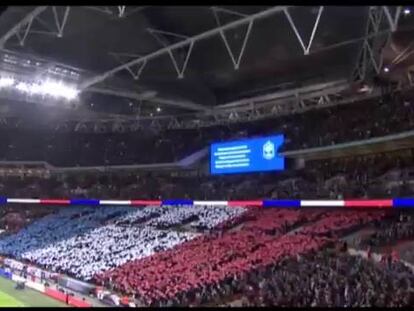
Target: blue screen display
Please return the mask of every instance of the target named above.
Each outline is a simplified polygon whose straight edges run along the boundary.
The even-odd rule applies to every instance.
[[[210,174],[231,174],[236,173],[259,172],[283,170],[285,162],[284,157],[277,153],[284,142],[284,135],[276,135],[267,137],[234,141],[212,144],[210,148]]]

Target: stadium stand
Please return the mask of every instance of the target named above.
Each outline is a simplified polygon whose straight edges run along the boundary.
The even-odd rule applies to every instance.
[[[313,147],[325,146],[399,133],[410,130],[414,126],[413,105],[401,99],[395,99],[392,104],[379,101],[364,102],[324,109],[291,116],[235,125],[230,128],[223,127],[193,130],[174,130],[162,131],[157,136],[134,132],[126,133],[63,133],[57,132],[52,136],[40,131],[32,131],[29,135],[22,130],[9,130],[0,132],[0,138],[7,147],[0,151],[0,159],[12,161],[45,161],[58,166],[81,166],[156,163],[162,163],[176,161],[204,147],[219,137],[224,140],[277,133],[284,133],[288,138],[283,150],[295,150]],[[176,141],[175,137],[180,137],[180,143]],[[70,145],[66,144],[68,140],[72,141]]]
[[[412,296],[408,289],[414,278],[413,272],[398,262],[390,263],[385,270],[378,264],[344,254],[328,251],[338,243],[340,238],[367,226],[377,226],[383,232],[393,231],[395,220],[408,221],[410,213],[392,210],[385,212],[380,210],[366,211],[327,209],[246,209],[235,207],[167,207],[149,206],[144,208],[118,207],[69,207],[59,210],[32,223],[16,234],[0,238],[0,252],[4,255],[29,262],[53,272],[64,273],[75,278],[96,283],[127,297],[133,297],[136,305],[164,306],[197,305],[231,305],[332,306],[404,306],[411,303]],[[294,284],[299,276],[297,271],[307,271],[302,280],[304,291],[299,300],[294,298],[297,293]],[[376,288],[381,281],[397,291],[397,298],[389,300],[385,289]],[[204,230],[208,229],[210,233],[189,231],[188,228]],[[380,293],[382,299],[373,301],[374,293]],[[408,287],[395,287],[398,282],[406,282]],[[281,276],[287,280],[282,284],[277,281]],[[402,238],[407,236],[399,235],[388,240]],[[321,282],[327,277],[328,283]]]
[[[319,306],[328,307],[334,306],[355,307],[360,306],[390,307],[407,306],[411,304],[413,297],[410,291],[414,280],[412,272],[406,269],[396,275],[394,270],[389,270],[356,256],[344,255],[335,255],[327,253],[318,253],[307,256],[302,256],[300,260],[288,259],[282,264],[269,267],[264,271],[257,273],[243,285],[240,291],[244,294],[240,306],[250,306],[313,307]]]
[[[376,222],[374,227],[376,230],[372,233],[365,237],[360,241],[359,240],[358,246],[366,248],[367,247],[378,247],[388,245],[395,241],[400,241],[409,240],[414,237],[413,219],[411,213],[401,213],[391,218],[387,219],[387,221],[381,222]]]
[[[0,241],[1,252],[15,258],[27,260],[56,272],[63,271],[77,278],[88,280],[97,273],[114,268],[134,259],[146,257],[155,252],[159,252],[194,238],[199,234],[193,233],[155,230],[152,226],[162,224],[164,229],[183,224],[187,218],[183,217],[189,209],[187,207],[164,209],[157,214],[157,207],[152,207],[136,210],[132,208],[116,207],[98,208],[74,208],[66,209],[37,221],[15,235],[6,238]],[[202,225],[207,228],[212,228],[217,224],[222,223],[240,214],[245,210],[237,207],[228,212],[223,208],[200,208],[192,212],[193,216],[200,212],[200,215],[193,218],[196,226]],[[136,222],[140,220],[149,219],[149,216],[158,216],[158,223],[153,223],[151,219],[142,227],[137,226]],[[60,231],[59,228],[67,228]]]
[[[55,6],[40,6],[26,12],[26,8],[2,11],[0,47],[0,142],[0,277],[15,281],[23,294],[27,287],[72,306],[191,307],[231,306],[238,307],[413,307],[414,301],[414,213],[410,209],[414,204],[414,125],[412,45],[405,46],[399,37],[412,37],[409,7],[374,6],[348,12],[345,7],[235,7],[235,11],[217,7],[210,7],[219,26],[193,37],[182,37],[174,32],[189,34],[208,26],[204,16],[192,14],[195,7],[181,9],[131,6],[95,7],[65,7],[62,15]],[[259,160],[266,163],[258,171],[245,174],[214,175],[208,172],[209,145],[242,138],[265,138],[256,149]],[[155,37],[164,47],[145,56],[123,55],[131,60],[120,61],[121,53],[109,53],[122,63],[119,68],[107,63],[110,42],[122,42],[111,34],[132,33],[137,35],[133,48],[125,42],[121,47],[153,51]],[[229,61],[218,54],[218,45],[208,49],[199,48],[200,41],[219,34],[237,69],[234,51],[225,37],[229,29],[234,31],[234,40],[244,39],[238,59],[246,66],[228,73]],[[44,46],[48,39],[30,35],[32,26],[52,16],[59,31],[55,34],[63,45]],[[287,21],[269,50],[258,52],[251,47],[262,47],[275,32],[264,24],[252,21],[278,13]],[[179,76],[169,75],[162,61],[152,67],[138,85],[126,80],[128,70],[136,80],[148,62],[168,53]],[[64,37],[66,21],[91,21],[79,28],[69,24],[70,33],[83,36],[75,45]],[[220,163],[231,167],[240,157],[253,151],[245,146]],[[282,155],[285,167],[282,171],[266,171],[268,163]],[[367,28],[342,33],[349,18]],[[296,36],[305,53],[281,42],[293,42],[286,34]],[[307,50],[301,39],[302,28],[312,32]],[[22,54],[30,43],[30,50],[44,53],[44,59]],[[67,58],[75,64],[86,64],[88,71],[59,63]],[[222,13],[235,15],[229,26],[219,18]],[[145,24],[153,37],[147,42],[140,27]],[[269,136],[284,134],[281,148]],[[362,43],[357,55],[348,55],[346,50],[356,50],[354,42]],[[236,31],[239,25],[249,25],[245,37]],[[19,52],[8,41],[16,37],[20,42]],[[191,67],[184,73],[196,40]],[[171,45],[159,35],[177,37]],[[89,42],[91,47],[79,49],[79,42]],[[259,38],[255,33],[259,28],[267,29]],[[359,61],[349,69],[351,58]],[[156,30],[172,24],[174,29]],[[62,82],[50,85],[52,77]],[[303,25],[293,20],[300,15]],[[109,16],[112,21],[99,24]],[[105,34],[101,38],[92,29]],[[30,81],[34,73],[38,81]]]
[[[162,305],[171,303],[181,305],[191,304],[188,299],[197,292],[203,297],[203,292],[212,299],[213,292],[217,292],[217,287],[224,286],[223,282],[232,282],[239,274],[261,266],[265,266],[277,261],[286,256],[307,253],[310,249],[317,250],[330,240],[323,236],[313,237],[308,233],[315,232],[327,235],[319,227],[326,228],[325,222],[336,226],[332,219],[342,219],[344,229],[349,229],[359,224],[354,221],[355,217],[353,213],[337,214],[337,212],[327,213],[324,223],[315,222],[314,231],[298,232],[292,235],[282,234],[307,219],[307,212],[301,211],[267,210],[255,214],[256,220],[246,222],[240,230],[223,234],[220,238],[201,237],[165,252],[137,261],[129,263],[122,267],[111,271],[98,277],[98,281],[111,279],[121,291],[133,291],[148,304]],[[377,214],[361,213],[358,219],[368,222],[383,215]],[[322,212],[311,212],[309,216],[313,220],[317,217],[324,217]],[[202,304],[207,301],[202,301],[197,302]],[[268,224],[271,218],[273,223]]]
[[[181,197],[176,193],[181,193],[182,198],[190,198],[216,200],[217,198],[238,199],[250,199],[255,197],[284,198],[299,199],[373,197],[378,198],[409,195],[414,191],[410,182],[412,167],[412,149],[400,151],[329,160],[309,161],[304,169],[296,170],[291,170],[277,174],[261,174],[252,179],[247,176],[241,177],[237,176],[223,180],[216,176],[202,176],[174,177],[166,173],[162,175],[149,173],[127,174],[107,173],[99,175],[92,173],[79,173],[75,178],[71,175],[62,174],[40,179],[32,176],[0,176],[0,194],[17,197],[98,197],[102,199],[131,198],[153,199],[158,198],[171,198],[171,192],[175,193],[176,197]],[[168,185],[173,185],[172,191]],[[396,183],[397,179],[402,182]]]

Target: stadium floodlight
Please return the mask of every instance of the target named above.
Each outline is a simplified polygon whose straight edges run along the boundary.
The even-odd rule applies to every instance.
[[[15,87],[16,87],[16,89],[22,92],[28,93],[30,92],[30,88],[28,84],[23,82],[19,82]]]
[[[9,87],[14,85],[15,84],[15,80],[13,78],[9,77],[1,77],[0,80],[0,88],[5,87]]]
[[[12,78],[2,77],[4,78],[0,78],[0,87],[13,87],[19,91],[31,95],[50,96],[56,98],[64,98],[70,101],[76,99],[80,91],[73,87],[66,85],[61,82],[48,81],[37,83],[31,83],[16,81]]]
[[[46,81],[46,82],[41,85],[41,89],[43,94],[50,95],[54,97],[63,97],[68,100],[72,100],[76,98],[78,96],[79,92],[79,91],[74,88],[65,85],[59,82]]]

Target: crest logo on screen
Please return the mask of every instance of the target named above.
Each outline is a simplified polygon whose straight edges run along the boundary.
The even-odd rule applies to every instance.
[[[275,148],[274,144],[270,141],[267,141],[263,146],[263,155],[264,159],[269,160],[273,159],[275,156]]]

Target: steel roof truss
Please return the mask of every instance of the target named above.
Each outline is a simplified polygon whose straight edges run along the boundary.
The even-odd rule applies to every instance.
[[[188,64],[195,41],[194,40],[190,40],[189,44],[181,47],[184,48],[188,46],[188,50],[186,52],[182,66],[180,67],[176,58],[173,53],[175,49],[168,49],[168,53],[175,69],[177,73],[178,78],[181,79],[184,77],[184,74]],[[159,36],[161,35],[165,35],[179,38],[185,40],[189,39],[189,37],[171,32],[148,28],[148,30],[159,43],[165,47],[168,47],[169,43],[167,43],[164,39]]]
[[[252,20],[261,19],[272,15],[280,12],[287,7],[283,6],[276,6],[268,9],[245,17],[235,21],[222,26],[204,32],[158,50],[144,56],[131,61],[130,62],[112,69],[101,74],[86,80],[82,83],[81,88],[83,89],[88,87],[94,84],[101,82],[127,67],[140,63],[145,59],[148,60],[155,58],[168,52],[168,51],[187,46],[193,41],[195,42],[201,40],[211,37],[225,30],[235,28],[248,23]]]
[[[70,6],[66,6],[65,10],[61,19],[59,16],[56,6],[52,6],[53,15],[57,30],[57,35],[60,39],[63,35],[63,32],[65,27],[70,10]]]
[[[381,48],[378,43],[379,38],[378,35],[380,32],[380,26],[383,20],[383,7],[378,7],[373,6],[369,8],[367,26],[365,36],[361,49],[358,56],[357,63],[353,71],[353,81],[361,81],[371,78],[372,68],[376,74],[379,74],[383,64],[383,60],[381,50]],[[388,32],[386,40],[390,40],[390,34]]]
[[[28,32],[29,31],[34,18],[40,14],[48,8],[47,6],[41,6],[37,7],[32,11],[28,14],[20,21],[15,25],[0,38],[0,48],[3,48],[5,43],[14,35],[18,36],[19,41],[24,43],[25,38],[26,39]],[[18,35],[17,35],[21,30],[24,26],[27,26],[25,31],[26,35],[23,35],[23,38]]]
[[[120,18],[124,17],[125,12],[126,8],[126,6],[120,6],[116,7],[118,8],[118,17]]]
[[[25,30],[24,28],[24,32],[22,36],[21,37],[20,32],[24,26],[21,27],[17,33],[16,31],[16,36],[18,39],[21,46],[24,46],[25,41],[28,35],[30,30],[33,23],[33,19],[35,19],[32,17],[27,24]]]
[[[140,6],[133,9],[128,9],[127,11],[126,6],[124,11],[122,15],[123,16],[120,16],[118,15],[119,18],[125,18],[132,15],[133,14],[138,12],[148,7],[149,6]],[[121,11],[118,7],[119,12],[121,12]],[[130,7],[131,6],[127,7],[130,8]]]
[[[139,80],[140,76],[141,76],[142,72],[145,67],[147,63],[147,62],[145,59],[143,62],[137,65],[137,69],[136,72],[134,71],[132,67],[127,67],[126,69],[132,76],[134,80]]]
[[[395,13],[393,17],[388,6],[382,6],[383,9],[387,18],[387,20],[390,26],[391,31],[394,32],[396,31],[398,24],[399,19],[401,14],[402,7],[400,6],[397,7]]]
[[[245,17],[249,15],[245,14],[228,9],[214,6],[210,9],[214,12],[220,12],[229,14],[234,15],[240,17]],[[221,27],[221,23],[217,23],[220,25]]]
[[[307,45],[305,45],[304,40],[300,34],[294,22],[292,17],[289,12],[288,8],[287,8],[283,11],[289,23],[299,42],[303,50],[305,55],[308,55],[314,39],[317,30],[320,22],[320,19],[324,9],[324,6],[320,6],[318,12],[312,31],[312,32]]]
[[[101,7],[99,6],[81,6],[82,8],[95,11],[109,15],[113,15],[113,13],[108,7],[108,6]]]
[[[235,53],[232,50],[225,34],[224,30],[220,30],[220,35],[223,41],[231,59],[235,70],[238,70],[240,65],[241,60],[244,54],[247,42],[250,35],[254,20],[249,21],[247,30],[243,39],[243,42],[239,54],[236,59]],[[247,15],[226,9],[215,7],[211,7],[212,11],[216,21],[217,26],[220,27],[224,26],[221,23],[217,12],[223,12],[229,14],[236,15],[239,17],[246,17]]]
[[[135,66],[128,67],[124,68],[130,73],[134,80],[139,80],[140,77],[143,70],[147,63],[146,59],[142,62]],[[119,63],[123,64],[126,63],[121,60],[121,57],[129,57],[127,58],[136,57],[141,57],[141,56],[137,54],[125,53],[118,53],[110,52],[109,54],[115,58]],[[137,67],[136,71],[133,67]]]

